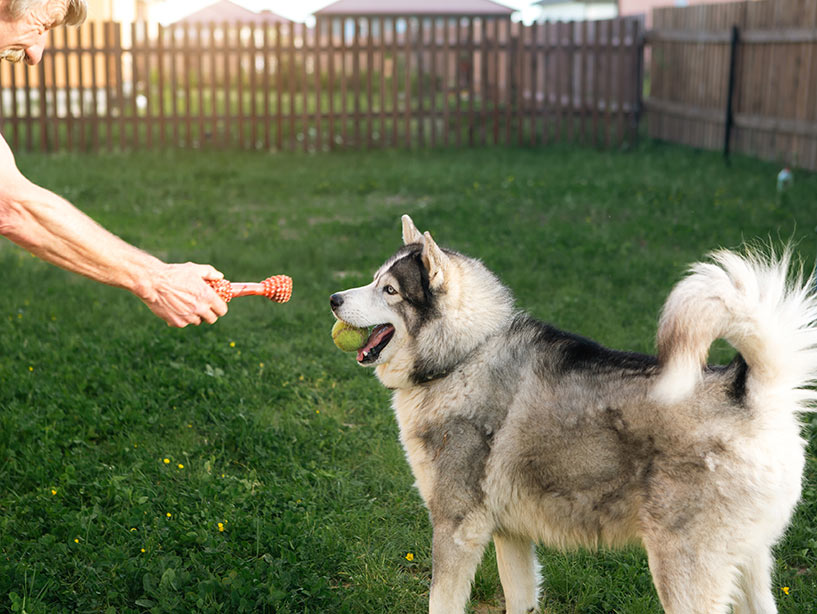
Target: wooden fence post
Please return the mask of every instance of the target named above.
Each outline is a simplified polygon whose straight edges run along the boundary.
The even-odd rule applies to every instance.
[[[733,108],[733,99],[735,83],[735,76],[736,58],[739,41],[739,29],[737,25],[733,25],[731,30],[730,53],[727,98],[725,116],[724,145],[723,153],[726,160],[729,161],[731,134],[734,121]]]

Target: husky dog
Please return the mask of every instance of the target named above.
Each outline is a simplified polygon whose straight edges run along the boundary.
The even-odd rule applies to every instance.
[[[469,598],[470,585],[486,544],[493,538],[508,614],[535,612],[541,583],[533,542],[561,548],[642,544],[660,600],[667,614],[726,614],[770,614],[777,612],[771,588],[771,548],[784,532],[800,495],[805,453],[797,413],[807,411],[817,394],[807,388],[817,376],[817,299],[801,276],[789,279],[790,251],[777,258],[718,251],[709,262],[696,264],[669,295],[658,324],[657,357],[607,349],[588,339],[562,331],[515,310],[510,292],[479,261],[437,246],[429,233],[421,234],[407,215],[403,217],[403,246],[375,273],[373,283],[331,295],[331,308],[337,317],[359,327],[375,327],[356,357],[391,390],[402,443],[433,526],[433,568],[430,598],[431,614],[462,614]],[[706,366],[707,351],[715,338],[724,338],[740,352],[728,366]]]

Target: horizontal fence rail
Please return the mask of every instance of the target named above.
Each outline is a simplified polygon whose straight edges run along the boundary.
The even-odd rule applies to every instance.
[[[645,103],[649,137],[705,148],[737,152],[817,171],[817,3],[812,0],[758,0],[760,1],[659,9],[654,10],[654,29],[646,33],[645,39],[650,57],[650,93]],[[730,98],[730,68],[732,94]]]
[[[641,33],[638,20],[545,23],[528,26],[505,19],[404,17],[320,18],[312,29],[298,24],[257,25],[228,23],[163,27],[144,24],[91,23],[52,31],[44,61],[34,68],[4,63],[0,68],[0,130],[15,148],[54,150],[133,149],[167,147],[321,151],[342,148],[462,146],[580,142],[612,147],[635,139],[640,102]]]

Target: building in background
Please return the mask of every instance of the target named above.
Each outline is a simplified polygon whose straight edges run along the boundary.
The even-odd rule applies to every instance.
[[[607,19],[616,18],[619,14],[619,0],[538,0],[532,4],[540,9],[536,21],[573,21]]]
[[[269,10],[253,11],[228,0],[219,0],[179,19],[173,23],[186,24],[238,23],[247,24],[261,24],[290,23],[290,20]]]
[[[313,13],[317,18],[334,17],[375,16],[452,16],[456,15],[488,17],[502,17],[509,18],[514,13],[515,9],[491,0],[338,0]]]
[[[622,16],[635,16],[640,15],[644,17],[647,27],[651,27],[652,23],[652,10],[656,8],[667,7],[684,7],[693,5],[753,1],[755,0],[618,0],[619,11]]]
[[[155,6],[160,4],[160,0],[87,0],[88,4],[88,11],[89,19],[93,21],[114,21],[128,23],[135,21],[153,21],[152,16],[152,11]]]

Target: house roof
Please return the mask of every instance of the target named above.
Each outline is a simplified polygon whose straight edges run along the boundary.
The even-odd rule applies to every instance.
[[[570,4],[617,4],[618,0],[537,0],[532,3],[532,6],[540,6],[545,7],[553,5]]]
[[[374,15],[378,16],[399,15],[470,15],[508,17],[516,10],[491,0],[338,0],[313,13],[316,17],[329,16],[343,16]]]
[[[255,12],[228,0],[219,0],[174,22],[176,23],[221,23],[226,22],[257,23],[289,23],[290,20],[267,10]]]

